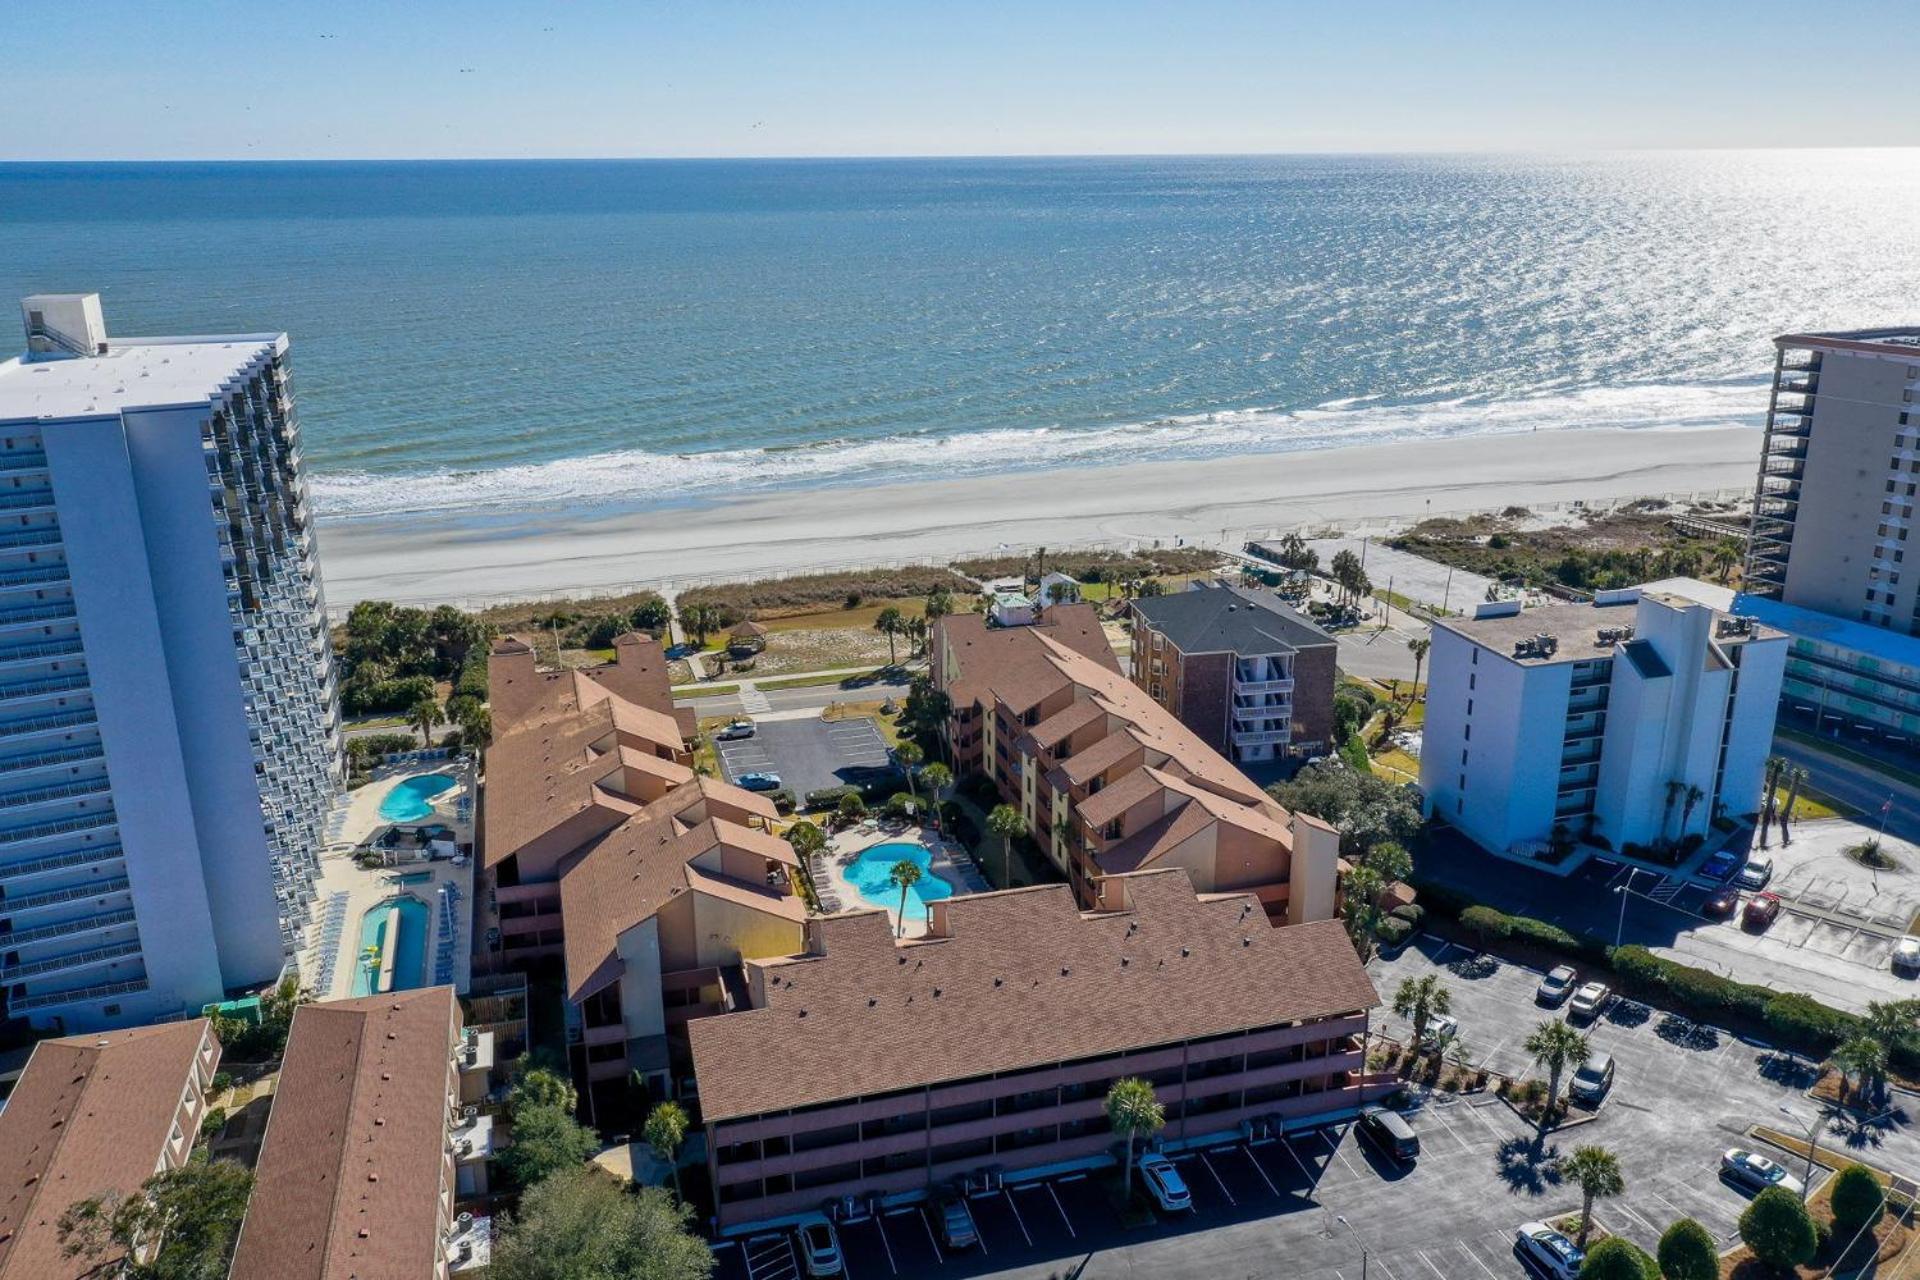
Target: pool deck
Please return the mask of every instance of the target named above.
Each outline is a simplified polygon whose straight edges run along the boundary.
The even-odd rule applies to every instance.
[[[457,889],[451,954],[453,985],[464,992],[471,982],[473,864],[455,867],[450,862],[406,859],[391,866],[363,869],[354,862],[353,849],[394,824],[377,816],[380,804],[402,779],[439,772],[457,777],[459,784],[435,797],[434,814],[417,822],[439,821],[451,827],[461,844],[473,840],[471,813],[475,776],[470,762],[454,759],[392,767],[377,774],[372,782],[346,795],[332,825],[333,839],[322,857],[308,947],[301,954],[302,981],[312,985],[317,1002],[350,997],[362,914],[399,891],[410,892],[428,905],[431,931],[425,947],[428,984],[432,982],[443,931],[439,889],[445,883]],[[430,880],[403,886],[402,877],[427,876]]]
[[[931,828],[871,821],[830,836],[826,850],[814,856],[811,865],[825,912],[873,909],[881,904],[871,902],[845,877],[845,869],[869,848],[886,843],[917,843],[931,850],[932,856],[929,870],[953,887],[955,897],[987,891],[989,886],[960,845],[937,835]],[[897,935],[910,938],[923,936],[928,930],[925,921],[908,919],[903,933],[897,904],[885,907]]]

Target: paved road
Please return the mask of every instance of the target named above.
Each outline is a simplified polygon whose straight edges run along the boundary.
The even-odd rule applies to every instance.
[[[1893,804],[1886,821],[1887,832],[1908,840],[1920,841],[1920,789],[1850,761],[1823,754],[1815,748],[1795,740],[1775,738],[1775,753],[1807,769],[1812,788],[1860,811],[1868,824],[1878,828],[1881,808],[1891,796]]]
[[[1484,600],[1493,580],[1375,542],[1353,538],[1311,539],[1307,545],[1318,553],[1323,572],[1341,550],[1350,550],[1358,557],[1364,552],[1364,568],[1375,590],[1385,591],[1390,585],[1395,595],[1456,613],[1468,611],[1472,605]]]
[[[1399,631],[1371,628],[1336,634],[1338,644],[1337,665],[1342,672],[1358,678],[1412,680],[1415,673],[1414,659],[1406,646],[1406,639]]]
[[[831,703],[855,701],[882,701],[888,698],[903,700],[911,689],[907,682],[867,684],[851,690],[838,685],[813,686],[790,689],[763,689],[761,693],[774,712],[804,709],[823,709]],[[676,704],[696,708],[700,717],[743,715],[742,700],[735,694],[701,698],[679,698]]]

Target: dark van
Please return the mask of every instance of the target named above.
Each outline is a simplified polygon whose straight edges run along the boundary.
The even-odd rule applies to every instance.
[[[1358,1124],[1361,1135],[1384,1154],[1400,1163],[1412,1163],[1420,1154],[1420,1143],[1417,1135],[1405,1119],[1397,1113],[1378,1106],[1369,1106],[1362,1111]]]

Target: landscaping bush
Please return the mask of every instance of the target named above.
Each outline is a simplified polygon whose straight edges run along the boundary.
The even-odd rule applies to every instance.
[[[1671,1225],[1661,1237],[1658,1245],[1657,1262],[1659,1273],[1666,1280],[1718,1280],[1720,1270],[1717,1243],[1713,1235],[1703,1226],[1692,1218],[1682,1218]]]
[[[1416,930],[1423,924],[1426,912],[1424,907],[1418,904],[1406,904],[1396,907],[1389,913],[1391,918],[1405,921],[1411,929]]]
[[[1390,916],[1381,920],[1376,927],[1376,934],[1383,948],[1393,949],[1404,945],[1413,932],[1413,926],[1406,920]]]
[[[1848,1240],[1878,1224],[1885,1210],[1885,1197],[1879,1182],[1865,1166],[1853,1162],[1836,1174],[1830,1197],[1835,1232]]]
[[[452,689],[452,697],[471,697],[484,702],[489,697],[488,668],[488,652],[486,646],[476,644],[468,653]]]
[[[1775,994],[1766,1004],[1763,1016],[1768,1027],[1781,1039],[1810,1053],[1825,1054],[1855,1032],[1860,1021],[1855,1017],[1824,1005],[1803,993],[1788,992]]]
[[[860,796],[860,788],[856,786],[844,785],[818,789],[808,792],[805,797],[805,806],[808,810],[837,809],[846,796]]]
[[[1589,1249],[1579,1272],[1580,1280],[1661,1280],[1655,1260],[1631,1242],[1618,1235],[1602,1240]]]
[[[1815,1256],[1818,1240],[1812,1219],[1799,1197],[1781,1187],[1771,1186],[1761,1191],[1739,1218],[1739,1232],[1760,1263],[1783,1272],[1809,1261]]]
[[[1483,906],[1471,906],[1460,913],[1459,922],[1464,930],[1483,941],[1490,941],[1507,937],[1511,927],[1511,918],[1496,909]]]
[[[796,808],[796,798],[792,789],[783,787],[763,794],[775,805],[777,814],[785,815],[793,813]]]
[[[861,600],[922,597],[940,588],[958,594],[971,588],[948,569],[929,566],[909,566],[896,569],[834,572],[693,588],[681,593],[678,603],[682,610],[705,603],[719,608],[721,628],[733,626],[748,616],[763,619],[856,606]]]

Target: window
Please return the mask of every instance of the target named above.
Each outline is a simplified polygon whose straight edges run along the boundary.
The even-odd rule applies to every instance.
[[[1477,665],[1478,661],[1479,651],[1476,647],[1472,652],[1470,660],[1472,665]]]
[[[1463,813],[1464,807],[1464,798],[1456,797],[1456,814],[1458,815]]]
[[[1464,791],[1467,781],[1466,776],[1464,773],[1460,775],[1459,780],[1458,789]]]
[[[1471,736],[1471,725],[1467,724],[1463,726],[1463,739],[1470,742]]]
[[[1464,768],[1468,763],[1468,750],[1463,747],[1461,754],[1461,766]]]
[[[1471,716],[1473,713],[1474,700],[1470,697],[1467,701],[1466,715]]]

